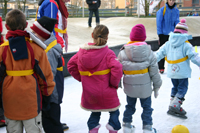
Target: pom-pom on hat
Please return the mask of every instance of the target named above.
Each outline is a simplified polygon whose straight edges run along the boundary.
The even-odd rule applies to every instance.
[[[44,38],[47,39],[49,38],[52,31],[53,31],[54,27],[57,22],[57,19],[51,18],[44,16],[42,17],[33,23],[33,26],[31,27],[30,28],[39,35]]]
[[[178,23],[175,28],[174,32],[178,32],[184,34],[184,33],[188,33],[188,27],[186,23],[186,20],[185,19],[181,19],[181,22]]]
[[[145,41],[146,37],[146,32],[145,28],[143,24],[138,24],[136,25],[132,28],[132,29],[130,33],[130,40],[133,41]]]

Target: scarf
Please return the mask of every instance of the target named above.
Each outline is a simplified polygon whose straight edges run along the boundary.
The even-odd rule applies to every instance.
[[[175,7],[176,3],[175,3],[171,6],[167,3],[169,2],[166,3],[170,9],[173,9]]]
[[[13,31],[8,31],[6,35],[6,39],[9,40],[9,46],[12,54],[15,61],[23,59],[28,59],[28,55],[27,44],[28,43],[30,42],[26,41],[25,37],[30,38],[29,34],[25,31],[20,30],[17,30]]]

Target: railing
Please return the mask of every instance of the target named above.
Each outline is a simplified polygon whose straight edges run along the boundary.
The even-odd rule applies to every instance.
[[[137,8],[126,8],[124,9],[99,9],[99,16],[102,17],[112,17],[129,16],[133,16],[138,14],[136,14]],[[200,7],[178,7],[178,8],[180,12],[180,16],[188,16],[186,15],[190,12],[194,12],[195,9],[199,15],[200,13]],[[83,12],[83,10],[79,8],[76,8],[72,9],[68,9],[69,15],[69,17],[82,17],[83,15],[82,10]],[[27,18],[34,18],[36,13],[36,9],[27,9],[25,12]],[[84,17],[88,17],[89,15],[89,11],[88,9],[84,9]],[[156,7],[151,15],[155,16],[156,14],[156,9],[157,11]],[[0,9],[0,16],[2,16],[2,11],[4,10]]]

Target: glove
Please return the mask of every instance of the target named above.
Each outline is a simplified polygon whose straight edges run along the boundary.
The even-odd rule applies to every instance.
[[[157,98],[159,94],[158,90],[159,92],[159,88],[158,88],[153,90],[154,92],[154,97]]]

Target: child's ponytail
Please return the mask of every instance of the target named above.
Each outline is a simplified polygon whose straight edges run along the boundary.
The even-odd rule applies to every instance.
[[[95,43],[96,46],[101,46],[106,44],[107,43],[108,35],[109,31],[107,27],[103,25],[99,25],[97,26],[96,26],[93,32],[93,36],[96,41],[96,45]]]

